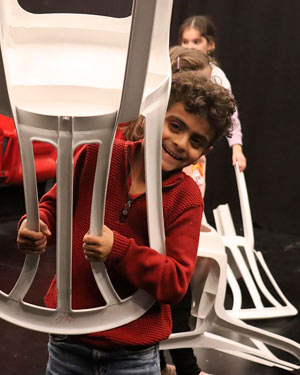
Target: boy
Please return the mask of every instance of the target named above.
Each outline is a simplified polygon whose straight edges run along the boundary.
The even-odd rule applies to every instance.
[[[139,319],[115,329],[78,336],[50,336],[47,375],[88,374],[125,375],[160,374],[159,366],[158,343],[170,336],[172,325],[169,305],[177,302],[185,295],[195,265],[203,206],[201,195],[195,182],[182,172],[183,168],[193,163],[210,150],[214,142],[223,135],[228,135],[235,103],[228,91],[202,77],[194,71],[176,73],[173,78],[170,98],[162,135],[163,208],[166,237],[166,255],[159,254],[148,246],[145,189],[144,156],[143,141],[133,142],[116,141],[113,150],[107,193],[104,230],[101,236],[88,235],[93,182],[96,164],[97,146],[90,145],[83,148],[76,161],[74,176],[73,251],[72,309],[92,308],[105,303],[94,281],[89,261],[104,261],[111,280],[121,299],[129,296],[137,289],[144,289],[156,299],[156,303]],[[55,231],[55,221],[56,187],[54,186],[40,201],[41,232],[31,232],[26,225],[26,219],[21,222],[18,234],[18,247],[25,252],[42,253],[45,249],[48,240]],[[55,277],[45,297],[46,306],[53,309],[56,305],[56,282]],[[125,205],[130,197],[132,204],[126,215],[122,214]]]

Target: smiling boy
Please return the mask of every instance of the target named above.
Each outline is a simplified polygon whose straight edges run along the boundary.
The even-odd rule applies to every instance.
[[[182,168],[194,162],[211,149],[213,143],[220,137],[229,133],[235,102],[227,90],[199,76],[198,72],[182,72],[173,76],[170,99],[163,130],[162,142],[163,205],[166,240],[166,255],[162,255],[149,247],[147,227],[143,141],[133,142],[116,141],[113,150],[107,193],[104,230],[101,236],[89,236],[90,209],[97,156],[97,145],[89,145],[82,149],[75,164],[74,189],[72,284],[72,309],[82,309],[95,307],[105,303],[94,280],[89,261],[104,261],[112,282],[121,298],[125,298],[138,289],[144,289],[155,298],[156,302],[140,319],[114,329],[80,336],[50,337],[47,375],[59,375],[93,373],[94,369],[107,375],[143,374],[160,375],[159,364],[158,343],[170,336],[172,325],[169,305],[178,302],[185,294],[195,266],[203,206],[201,195],[195,182],[183,172]],[[27,228],[26,219],[20,224],[18,235],[18,246],[25,252],[44,252],[50,233],[55,233],[56,191],[55,185],[40,201],[41,232],[32,232]],[[57,290],[55,277],[45,297],[46,307],[56,308]],[[130,198],[131,204],[126,215],[122,214],[124,206]]]
[[[163,130],[162,143],[162,168],[164,172],[178,170],[192,164],[211,149],[210,143],[215,134],[214,130],[205,119],[204,119],[186,111],[182,102],[174,104],[168,109],[165,120],[165,125]]]

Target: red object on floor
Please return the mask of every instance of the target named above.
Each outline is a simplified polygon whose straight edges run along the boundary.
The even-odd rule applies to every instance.
[[[13,119],[0,114],[0,182],[6,184],[22,184],[22,170],[20,153],[17,135]],[[34,141],[33,144],[33,148],[37,181],[44,181],[50,179],[55,178],[56,174],[56,163],[57,153],[55,148],[51,145],[47,143]]]

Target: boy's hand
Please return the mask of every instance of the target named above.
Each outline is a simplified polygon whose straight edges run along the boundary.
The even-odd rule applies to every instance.
[[[100,261],[105,262],[110,254],[113,244],[114,240],[114,236],[113,231],[108,228],[108,227],[104,225],[103,232],[101,236],[93,236],[88,233],[84,236],[83,241],[83,246],[85,258],[90,261]]]
[[[246,158],[243,153],[242,146],[238,144],[236,144],[232,146],[232,156],[233,166],[237,165],[236,164],[237,161],[238,163],[240,172],[242,172],[245,170],[247,161],[246,162]]]
[[[18,229],[17,242],[18,248],[22,251],[27,254],[40,254],[45,252],[47,241],[47,236],[51,236],[51,232],[49,230],[47,225],[40,219],[40,231],[38,232],[30,230],[27,226],[27,218],[21,224],[19,230]]]

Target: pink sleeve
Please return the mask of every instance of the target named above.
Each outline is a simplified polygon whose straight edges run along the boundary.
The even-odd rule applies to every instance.
[[[241,124],[238,115],[238,111],[236,107],[236,110],[232,116],[232,135],[231,137],[227,137],[227,141],[228,141],[230,147],[231,147],[236,144],[238,144],[243,145],[242,138],[242,133]]]

